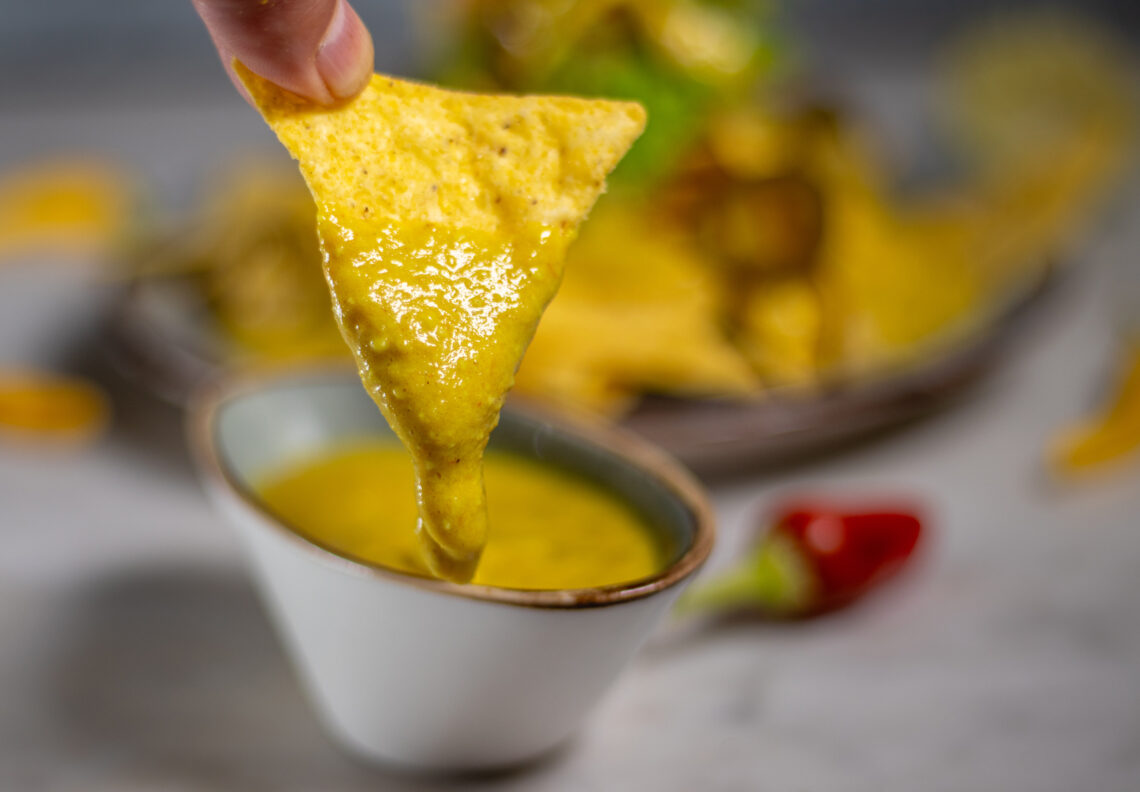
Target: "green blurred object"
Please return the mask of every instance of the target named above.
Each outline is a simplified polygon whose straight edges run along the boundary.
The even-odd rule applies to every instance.
[[[808,565],[791,539],[784,536],[774,536],[746,555],[731,568],[707,581],[696,585],[681,596],[674,613],[679,617],[701,614],[723,614],[748,611],[759,611],[771,616],[790,616],[806,608],[816,594],[817,584]]]
[[[647,106],[650,121],[646,132],[611,179],[613,186],[654,185],[674,170],[680,157],[700,135],[711,110],[748,96],[779,59],[779,41],[770,28],[770,4],[751,0],[463,0],[459,3],[460,31],[448,61],[438,70],[437,79],[446,84],[470,89],[569,94],[636,100]]]

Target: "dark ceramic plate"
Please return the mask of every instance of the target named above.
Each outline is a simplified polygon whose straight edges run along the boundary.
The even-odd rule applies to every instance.
[[[650,397],[624,421],[626,426],[660,446],[697,471],[710,473],[774,464],[820,452],[908,422],[947,405],[1000,361],[1006,346],[1056,282],[1056,274],[1050,272],[994,309],[974,330],[934,346],[931,352],[906,366],[852,379],[838,379],[807,392],[773,392],[760,401],[745,404]],[[123,374],[169,402],[182,405],[201,383],[219,373],[225,359],[223,342],[209,331],[204,310],[177,281],[141,281],[128,289],[112,314],[108,336],[112,360]]]

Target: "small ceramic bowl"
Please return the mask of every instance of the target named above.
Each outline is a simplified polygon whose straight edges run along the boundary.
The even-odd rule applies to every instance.
[[[700,490],[685,472],[652,448],[606,428],[572,425],[515,408],[505,410],[491,446],[578,471],[623,498],[674,548],[672,562],[656,576],[622,585],[582,590],[527,591],[448,583],[360,563],[310,542],[274,516],[259,501],[250,483],[269,469],[312,455],[346,440],[375,436],[396,439],[352,372],[295,372],[248,377],[209,389],[197,401],[191,416],[191,443],[209,493],[243,538],[264,601],[321,720],[336,740],[352,752],[372,760],[440,771],[485,770],[520,764],[556,747],[574,732],[710,552],[714,535],[711,512]]]

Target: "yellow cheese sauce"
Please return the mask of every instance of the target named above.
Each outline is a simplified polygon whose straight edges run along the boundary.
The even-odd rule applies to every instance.
[[[320,229],[326,270],[338,322],[356,358],[363,382],[412,456],[420,518],[417,529],[420,547],[433,574],[450,579],[469,580],[487,538],[487,514],[483,494],[482,455],[539,316],[558,288],[564,251],[572,230],[527,226],[508,236],[418,224],[378,229],[375,224],[339,221],[334,211],[322,210]]]
[[[486,493],[490,523],[489,537],[473,583],[504,588],[538,590],[589,588],[629,582],[652,576],[668,563],[666,546],[632,508],[614,495],[569,472],[493,450],[485,456]],[[413,466],[406,451],[393,444],[376,441],[345,447],[267,475],[257,490],[264,503],[280,519],[311,541],[336,553],[374,565],[423,576],[430,576],[416,536],[417,506],[412,494]]]

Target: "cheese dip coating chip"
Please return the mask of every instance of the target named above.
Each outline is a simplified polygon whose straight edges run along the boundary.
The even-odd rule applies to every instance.
[[[454,92],[375,75],[361,96],[331,109],[311,106],[236,64],[235,68],[259,110],[298,163],[318,206],[318,231],[337,322],[355,357],[365,385],[414,459],[419,513],[418,535],[428,568],[441,577],[464,582],[473,576],[488,533],[482,464],[483,452],[517,368],[544,309],[560,284],[566,247],[605,186],[605,178],[645,127],[644,110],[633,103],[568,98],[488,96]]]

